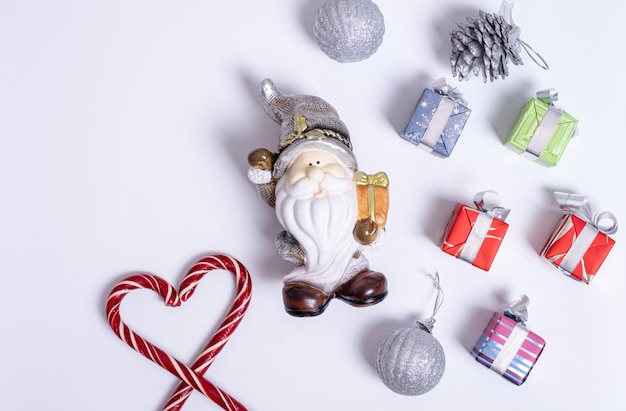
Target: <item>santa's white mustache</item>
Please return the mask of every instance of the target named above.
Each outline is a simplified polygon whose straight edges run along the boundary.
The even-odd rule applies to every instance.
[[[293,197],[299,199],[306,199],[312,197],[321,190],[330,195],[340,194],[348,190],[353,183],[351,178],[340,178],[329,173],[325,173],[323,179],[318,182],[307,177],[303,177],[295,183],[289,184],[285,187],[288,194]]]

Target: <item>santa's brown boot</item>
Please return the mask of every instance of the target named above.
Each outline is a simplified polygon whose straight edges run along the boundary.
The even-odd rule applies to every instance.
[[[304,317],[316,316],[322,313],[326,308],[331,298],[321,290],[308,284],[300,283],[289,283],[284,285],[283,290],[283,298],[285,309],[291,316]]]
[[[382,273],[366,269],[358,274],[350,280],[338,287],[335,291],[335,296],[340,299],[354,306],[367,306],[375,304],[383,300],[387,295],[387,282],[386,278]]]

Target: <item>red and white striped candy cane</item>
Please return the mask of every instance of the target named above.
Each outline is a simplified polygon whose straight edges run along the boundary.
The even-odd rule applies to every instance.
[[[117,284],[112,290],[107,301],[106,308],[107,317],[113,331],[132,348],[178,377],[181,382],[163,409],[167,411],[179,411],[194,389],[202,393],[224,409],[230,411],[248,411],[244,406],[228,394],[204,378],[203,375],[226,344],[247,310],[251,296],[251,282],[248,270],[237,259],[224,255],[213,255],[204,258],[195,263],[185,276],[178,292],[168,282],[157,276],[149,274],[139,274],[128,277]],[[231,308],[214,335],[191,366],[187,366],[158,347],[144,339],[127,326],[122,320],[120,314],[120,305],[124,297],[130,292],[136,289],[150,289],[160,294],[167,306],[179,306],[191,297],[197,285],[204,275],[215,269],[226,269],[235,275],[237,293]]]

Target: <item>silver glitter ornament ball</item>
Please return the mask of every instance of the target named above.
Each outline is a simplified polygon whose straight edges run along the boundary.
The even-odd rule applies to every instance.
[[[419,323],[417,327],[397,329],[388,335],[379,346],[375,362],[375,367],[379,376],[386,386],[396,393],[412,396],[422,395],[435,387],[442,377],[445,369],[445,356],[442,346],[426,327]]]
[[[314,37],[321,49],[331,58],[341,63],[361,61],[371,56],[378,48],[382,42],[385,29],[383,16],[377,5],[370,0],[328,0],[320,9],[317,14],[314,26]]]

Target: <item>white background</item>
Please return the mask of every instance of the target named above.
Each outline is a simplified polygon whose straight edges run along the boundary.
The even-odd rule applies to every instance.
[[[253,300],[241,326],[205,375],[254,411],[476,409],[614,410],[624,405],[624,297],[626,289],[624,234],[613,235],[617,243],[592,284],[585,285],[566,278],[537,255],[561,215],[551,193],[556,190],[588,194],[594,211],[610,210],[625,223],[623,30],[626,8],[616,2],[518,1],[513,14],[526,42],[548,61],[551,70],[543,71],[524,53],[524,66],[512,66],[509,78],[485,84],[478,77],[459,84],[449,73],[449,30],[479,9],[497,13],[500,1],[376,1],[385,17],[386,32],[380,50],[363,62],[340,64],[323,54],[312,37],[312,23],[323,0],[210,1],[206,0],[0,1],[0,296],[0,388],[3,410],[159,410],[178,380],[123,344],[108,327],[104,306],[109,290],[126,275],[143,271],[157,274],[177,285],[194,261],[207,253],[227,253],[244,262],[253,279]],[[305,319],[288,316],[282,307],[281,278],[293,268],[275,253],[272,239],[282,228],[246,177],[248,153],[257,147],[278,148],[278,126],[265,115],[257,98],[259,82],[269,76],[283,92],[318,95],[333,104],[349,129],[360,168],[370,174],[384,169],[391,179],[387,244],[368,256],[372,268],[388,275],[389,297],[377,306],[358,309],[334,300],[322,316]],[[167,309],[153,293],[140,290],[126,298],[121,311],[127,323],[186,363],[190,364],[228,307],[234,291],[232,276],[221,270],[204,279],[194,297],[180,309]],[[444,347],[447,363],[441,383],[426,395],[412,398],[395,394],[381,383],[372,365],[377,346],[387,333],[430,316],[436,293],[426,272],[439,271],[445,296],[433,333]],[[491,315],[523,292],[531,298],[529,327],[547,340],[547,347],[525,385],[515,386],[476,362],[468,353]],[[456,202],[470,203],[476,192],[490,189],[500,193],[492,201],[511,209],[508,234],[489,273],[440,252],[436,244]],[[552,87],[559,91],[559,105],[580,120],[579,132],[556,167],[544,168],[507,150],[502,144],[525,102],[539,90]],[[474,111],[450,159],[438,159],[399,137],[423,88],[442,75],[461,90]],[[195,392],[184,410],[219,409],[213,403]]]

